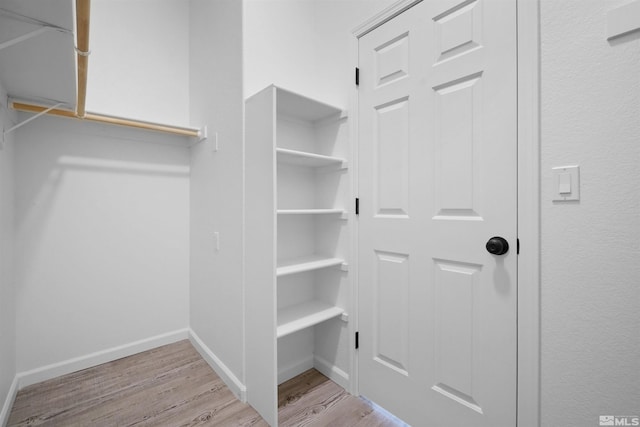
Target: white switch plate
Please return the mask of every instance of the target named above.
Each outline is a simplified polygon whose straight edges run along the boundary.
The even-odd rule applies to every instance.
[[[552,167],[553,174],[554,196],[552,201],[571,201],[580,200],[579,166],[575,165],[570,166]]]

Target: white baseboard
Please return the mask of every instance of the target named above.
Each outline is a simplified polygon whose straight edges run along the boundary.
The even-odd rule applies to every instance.
[[[222,361],[209,349],[193,330],[189,330],[189,338],[192,344],[204,359],[225,383],[240,401],[247,402],[247,396],[246,387]]]
[[[0,426],[5,427],[8,422],[10,413],[18,391],[18,378],[16,375],[10,387],[3,406],[0,412]]]
[[[74,372],[92,367],[155,348],[189,338],[189,331],[187,328],[175,331],[127,344],[115,347],[83,356],[71,359],[32,370],[18,373],[16,377],[18,381],[18,390],[27,386]]]
[[[306,371],[314,367],[314,363],[313,356],[308,356],[310,357],[305,358],[294,364],[287,366],[278,369],[278,384],[281,384],[286,381],[297,376]]]
[[[313,363],[313,367],[334,382],[339,385],[346,390],[350,389],[349,379],[349,375],[344,371],[339,368],[325,359],[315,355]]]

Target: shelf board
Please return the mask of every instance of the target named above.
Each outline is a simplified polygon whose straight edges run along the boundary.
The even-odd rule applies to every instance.
[[[317,154],[313,153],[281,148],[276,148],[277,158],[278,162],[294,165],[312,167],[321,167],[335,165],[339,165],[346,168],[346,159],[342,158]]]
[[[333,116],[340,116],[345,114],[342,109],[291,91],[275,86],[276,91],[277,101],[277,107],[278,113],[308,121],[318,121]]]
[[[344,264],[344,260],[339,258],[324,257],[318,256],[310,256],[306,257],[297,258],[279,262],[276,271],[277,277],[293,274],[325,268],[336,266],[340,266]]]
[[[307,214],[311,215],[322,214],[344,214],[347,212],[342,209],[278,209],[277,212],[278,215],[303,215]]]
[[[50,31],[14,45],[10,48],[0,50],[0,73],[2,77],[3,92],[9,93],[12,98],[29,99],[52,99],[51,106],[61,102],[75,109],[77,93],[75,41],[75,7],[75,1],[69,0],[28,1],[18,0],[10,1],[0,1],[0,42],[14,40],[45,25],[35,25],[33,20],[44,22],[57,29]]]
[[[277,337],[279,338],[315,325],[335,317],[341,316],[345,310],[320,301],[314,300],[284,308],[278,311],[278,316]]]

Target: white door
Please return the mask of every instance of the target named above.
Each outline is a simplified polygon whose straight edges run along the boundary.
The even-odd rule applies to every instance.
[[[516,0],[425,0],[360,38],[359,43],[359,243],[359,392],[415,427],[503,427],[516,425],[517,172],[516,105]],[[505,254],[490,254],[485,245],[495,236],[503,237],[510,247]],[[500,244],[494,240],[494,253]]]

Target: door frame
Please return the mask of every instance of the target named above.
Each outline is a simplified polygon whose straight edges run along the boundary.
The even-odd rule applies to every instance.
[[[517,231],[520,244],[520,253],[518,257],[517,337],[517,427],[538,427],[540,423],[540,131],[539,109],[540,105],[540,23],[539,0],[515,0],[517,11],[517,82],[518,208]],[[423,0],[400,0],[353,29],[350,45],[352,69],[358,68],[358,39]],[[351,148],[353,169],[351,186],[355,197],[359,197],[358,186],[358,89],[354,84],[349,97]],[[351,349],[355,348],[355,333],[358,329],[358,267],[352,273],[351,302]],[[358,396],[358,354],[353,350],[351,361],[350,393]],[[353,220],[351,260],[358,260],[358,220]]]

